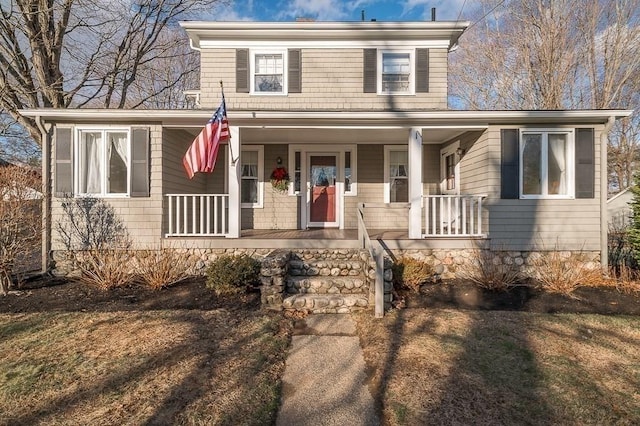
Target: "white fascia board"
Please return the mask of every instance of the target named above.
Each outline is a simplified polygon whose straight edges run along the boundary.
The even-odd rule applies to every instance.
[[[282,43],[302,42],[301,46],[313,46],[309,42],[324,43],[325,47],[338,46],[342,43],[356,43],[364,41],[370,42],[380,40],[384,43],[396,43],[403,42],[421,45],[430,40],[446,40],[447,47],[453,47],[470,22],[425,21],[407,22],[244,22],[228,22],[184,21],[179,23],[184,28],[192,41],[192,47],[198,49],[206,45],[232,47],[241,45],[249,47],[252,43],[263,42],[271,46]]]
[[[198,50],[204,49],[227,48],[276,48],[311,49],[315,48],[330,49],[374,48],[385,48],[389,49],[400,48],[404,49],[427,48],[443,48],[448,49],[450,45],[449,40],[432,40],[416,41],[394,40],[292,40],[285,41],[257,40],[246,41],[240,40],[220,40],[204,39],[199,41],[199,45]]]
[[[240,126],[320,126],[324,127],[337,126],[398,126],[402,127],[423,126],[475,126],[542,123],[605,123],[611,117],[618,119],[632,115],[633,110],[581,110],[553,111],[463,111],[455,110],[433,111],[294,111],[264,111],[228,110],[229,121]],[[45,109],[26,109],[20,111],[22,115],[33,118],[38,117],[47,122],[92,123],[116,122],[134,124],[158,124],[166,126],[197,125],[207,121],[215,110],[162,110],[90,109]]]

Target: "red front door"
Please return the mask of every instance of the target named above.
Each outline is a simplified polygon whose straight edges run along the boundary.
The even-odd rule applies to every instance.
[[[311,186],[310,195],[310,224],[313,226],[321,226],[331,224],[336,224],[337,220],[336,213],[336,191],[337,169],[337,159],[335,155],[311,155],[310,158],[309,177]]]

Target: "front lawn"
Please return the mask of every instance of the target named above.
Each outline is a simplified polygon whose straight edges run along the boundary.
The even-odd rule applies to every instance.
[[[367,363],[372,371],[371,389],[380,406],[385,423],[414,425],[445,424],[556,424],[569,425],[640,424],[640,317],[561,314],[491,311],[462,311],[435,309],[406,309],[392,311],[381,320],[375,320],[368,314],[357,315],[358,328]]]
[[[174,310],[149,311],[65,312],[0,313],[0,424],[84,424],[88,425],[163,424],[268,424],[273,423],[278,408],[280,383],[288,341],[288,324],[279,316],[248,309]]]

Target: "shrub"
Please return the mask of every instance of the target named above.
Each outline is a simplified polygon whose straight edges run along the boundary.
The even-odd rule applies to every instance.
[[[133,281],[134,277],[131,272],[132,268],[131,262],[132,258],[130,251],[127,249],[93,249],[81,253],[77,263],[80,274],[78,278],[83,283],[95,286],[103,290],[107,290],[128,285]]]
[[[244,292],[248,286],[254,285],[259,282],[260,272],[260,262],[247,255],[233,256],[223,255],[211,263],[206,271],[207,279],[207,287],[211,288],[217,296],[222,295],[238,294]]]
[[[512,264],[506,264],[502,260],[499,252],[493,252],[486,250],[475,250],[471,261],[462,268],[459,274],[461,278],[470,280],[480,287],[492,291],[505,291],[517,284],[522,278],[518,265]]]
[[[606,280],[606,284],[614,287],[619,291],[626,294],[630,294],[640,292],[640,272],[636,269],[623,264],[614,267],[610,266],[609,271],[610,279]]]
[[[533,263],[535,267],[535,278],[539,283],[543,290],[554,293],[569,294],[581,285],[586,286],[597,284],[602,281],[602,275],[599,269],[590,265],[589,259],[584,255],[580,254],[572,256],[563,255],[563,252],[553,251],[546,254],[539,256]]]
[[[187,256],[171,248],[166,248],[157,250],[141,250],[136,253],[137,267],[137,271],[143,283],[153,289],[160,289],[178,282],[188,277],[188,273],[189,265]]]
[[[429,280],[433,274],[433,268],[428,264],[420,260],[408,257],[400,259],[392,265],[392,269],[394,285],[400,288],[404,288],[414,291],[419,291],[420,286]]]

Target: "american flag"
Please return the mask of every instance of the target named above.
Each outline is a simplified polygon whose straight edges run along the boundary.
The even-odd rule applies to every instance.
[[[230,137],[227,117],[225,99],[223,94],[221,103],[219,107],[200,133],[195,139],[187,151],[183,159],[183,165],[190,180],[198,172],[212,172],[215,166],[217,155],[221,142],[226,140]]]

